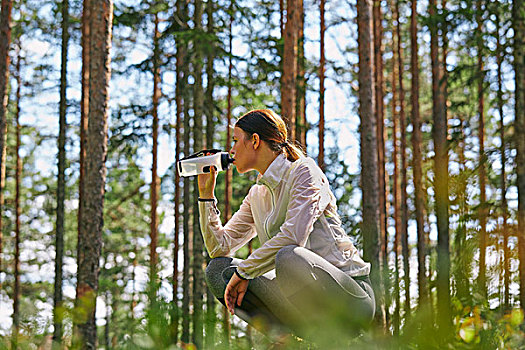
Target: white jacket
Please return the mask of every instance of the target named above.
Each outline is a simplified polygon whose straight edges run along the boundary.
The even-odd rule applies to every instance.
[[[251,187],[240,208],[232,217],[224,227],[221,223],[220,215],[215,202],[199,202],[201,232],[210,257],[230,256],[257,234],[262,245],[236,268],[240,275],[251,280],[275,268],[275,256],[280,249],[289,245],[298,245],[308,248],[351,276],[359,276],[368,275],[370,271],[370,264],[363,261],[347,234],[343,231],[337,210],[335,197],[331,191],[326,176],[311,158],[302,158],[294,162],[287,160],[284,154],[280,154],[270,165],[263,176],[259,175],[257,183]]]

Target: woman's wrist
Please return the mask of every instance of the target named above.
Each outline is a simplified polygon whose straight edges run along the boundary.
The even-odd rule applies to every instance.
[[[234,272],[236,276],[243,280],[248,280],[248,279],[244,277],[238,272],[237,268],[235,268]]]

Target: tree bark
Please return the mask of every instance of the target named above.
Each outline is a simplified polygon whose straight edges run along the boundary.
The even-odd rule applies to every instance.
[[[443,69],[440,61],[438,47],[438,24],[436,0],[430,0],[429,5],[431,45],[432,88],[433,104],[433,135],[435,156],[434,161],[434,188],[438,235],[437,260],[437,277],[438,323],[441,334],[448,335],[451,327],[450,290],[450,284],[449,280],[450,272],[449,229],[449,221],[448,212],[449,208],[448,185],[447,118],[444,91]]]
[[[88,318],[76,321],[81,337],[82,349],[95,349],[97,341],[95,318],[96,300],[98,289],[99,260],[101,251],[102,241],[104,187],[106,176],[105,160],[107,152],[107,123],[109,96],[111,33],[112,29],[113,5],[112,0],[90,2],[91,12],[90,68],[89,87],[89,122],[86,142],[85,183],[82,195],[82,208],[81,221],[79,227],[77,287],[76,303],[77,307],[83,308]]]
[[[232,30],[234,19],[233,5],[234,1],[232,0],[229,7],[229,32],[228,51],[229,55],[228,74],[227,104],[226,119],[227,131],[226,148],[228,151],[231,147],[232,137],[232,131],[230,127],[232,118],[232,91],[233,53],[232,45],[233,41],[233,30]],[[232,179],[233,181],[233,171],[231,168],[226,171],[225,178],[225,189],[224,206],[223,221],[226,223],[231,217]],[[223,323],[222,327],[223,331],[222,335],[223,343],[227,348],[229,346],[231,337],[231,329],[230,318],[228,310],[223,305],[222,310],[222,315]],[[281,12],[281,21],[282,19],[282,10]]]
[[[20,156],[21,140],[20,110],[21,94],[21,86],[20,47],[20,43],[18,43],[17,51],[16,72],[16,80],[17,84],[16,95],[16,158],[15,185],[15,244],[14,267],[13,310],[13,329],[12,348],[18,348],[18,339],[20,331],[20,253],[20,244],[21,240],[20,223],[21,210],[20,201],[21,191],[20,186],[22,174],[22,160]]]
[[[306,152],[306,134],[307,130],[306,111],[306,92],[305,69],[304,35],[304,20],[305,16],[304,11],[304,4],[303,0],[297,0],[297,8],[298,12],[297,16],[298,20],[298,43],[297,68],[298,72],[297,73],[296,115],[296,126],[295,124],[296,132],[295,139]]]
[[[193,317],[192,340],[198,349],[203,348],[203,305],[204,283],[203,269],[204,259],[204,249],[203,239],[200,230],[198,208],[198,186],[197,181],[194,181],[194,192],[193,246]],[[194,40],[194,57],[193,64],[194,70],[193,74],[194,80],[194,120],[193,133],[194,151],[196,152],[202,149],[203,143],[202,133],[203,127],[203,118],[204,98],[202,76],[203,71],[202,63],[203,59],[202,42],[199,38],[203,30],[202,22],[203,12],[203,4],[201,0],[196,0],[194,14],[195,31],[197,35]]]
[[[500,120],[500,135],[501,143],[500,147],[501,165],[500,183],[501,197],[501,210],[502,222],[501,227],[503,239],[503,264],[504,286],[504,305],[505,309],[509,309],[510,305],[510,294],[509,290],[510,282],[510,262],[508,241],[509,235],[507,223],[508,213],[508,207],[506,197],[506,171],[505,166],[507,162],[506,157],[506,144],[505,129],[503,109],[504,105],[503,94],[503,77],[502,68],[504,56],[504,52],[502,47],[500,33],[500,18],[498,13],[496,11],[496,35],[497,45],[496,49],[497,59],[497,80],[498,84],[497,99],[497,103]]]
[[[388,325],[389,293],[390,286],[388,260],[388,250],[386,198],[385,159],[384,132],[385,134],[384,121],[384,95],[383,68],[382,25],[381,0],[373,0],[373,27],[375,68],[374,73],[375,97],[377,132],[378,164],[379,207],[379,219],[381,244],[380,257],[382,265],[382,281],[384,289],[385,308],[384,312],[385,318],[383,322],[385,329]]]
[[[419,307],[426,305],[428,298],[427,281],[425,264],[426,256],[426,250],[424,224],[424,190],[422,180],[422,154],[421,147],[422,141],[421,122],[419,100],[419,70],[418,55],[417,26],[417,0],[412,0],[411,7],[411,23],[410,27],[411,39],[411,73],[412,77],[411,94],[411,116],[413,128],[412,142],[413,154],[413,175],[415,199],[416,222],[417,228],[417,243],[418,269]]]
[[[282,64],[282,75],[281,102],[282,116],[286,123],[290,139],[295,140],[296,106],[296,87],[297,65],[297,19],[298,15],[297,0],[287,0],[287,18],[284,31],[284,50]]]
[[[525,89],[525,6],[522,0],[514,0],[512,11],[512,23],[514,31],[514,59],[515,81],[515,123],[517,155],[516,156],[516,163],[518,179],[518,229],[519,259],[520,263],[519,267],[520,275],[520,300],[521,308],[525,309]]]
[[[408,224],[407,191],[407,173],[406,150],[406,120],[404,108],[405,100],[405,96],[403,84],[403,79],[404,71],[403,58],[400,17],[399,6],[399,2],[395,2],[395,17],[396,25],[397,47],[399,97],[400,143],[401,165],[401,183],[400,187],[401,195],[401,239],[404,273],[405,305],[405,319],[410,318],[410,274],[409,259],[408,232],[407,228]]]
[[[9,54],[9,50],[11,39],[11,15],[13,3],[12,0],[2,0],[1,4],[0,21],[0,102],[0,188],[0,274],[3,270],[2,265],[3,239],[2,229],[3,225],[3,213],[4,197],[3,193],[5,182],[6,141],[7,125],[6,119],[7,111],[8,94],[7,94],[9,75],[9,67],[10,61]]]
[[[324,155],[324,126],[325,122],[324,117],[324,100],[325,88],[324,84],[325,74],[325,47],[324,43],[325,39],[325,29],[326,31],[325,22],[325,0],[320,0],[320,54],[319,77],[320,90],[319,91],[319,118],[318,135],[319,143],[318,164],[320,168],[324,171],[325,170]]]
[[[207,77],[206,98],[206,147],[209,148],[213,148],[215,133],[215,123],[214,112],[215,108],[214,97],[215,78],[214,73],[214,63],[216,48],[215,42],[213,41],[205,46],[208,47],[207,54],[206,77]],[[206,285],[206,298],[205,345],[206,348],[211,348],[215,347],[215,329],[216,325],[215,302],[215,298],[210,289]],[[215,27],[213,15],[215,9],[214,0],[208,0],[206,8],[207,14],[207,32],[209,37],[212,38],[215,36]],[[206,262],[210,262],[210,257],[206,254]]]
[[[362,221],[363,249],[364,259],[372,264],[371,274],[371,281],[378,296],[382,295],[379,259],[379,213],[378,209],[377,160],[376,121],[374,114],[373,60],[372,14],[371,0],[358,0],[357,5],[358,40],[359,64],[359,112],[361,119],[360,129],[361,133],[361,176],[363,217]],[[383,321],[381,298],[376,298],[376,307],[377,313],[376,318],[379,322]]]
[[[159,38],[160,38],[158,13],[154,13],[153,57],[153,76],[152,113],[152,165],[150,191],[150,240],[150,274],[149,278],[150,286],[150,303],[156,302],[157,284],[157,266],[158,262],[157,251],[158,231],[157,206],[159,187],[157,171],[158,155],[158,133],[159,123],[158,112],[159,100],[161,95],[160,56]]]
[[[62,316],[60,311],[63,297],[62,288],[63,274],[62,270],[64,245],[65,188],[66,152],[65,148],[67,123],[66,115],[67,111],[67,97],[66,93],[67,85],[67,69],[68,51],[69,29],[69,4],[68,0],[62,0],[62,43],[60,96],[59,115],[58,159],[57,205],[56,237],[55,272],[54,295],[54,329],[53,340],[57,342],[61,342],[62,336]]]
[[[479,236],[479,264],[478,287],[480,293],[487,299],[486,280],[486,242],[487,238],[486,225],[487,218],[486,211],[486,180],[485,169],[484,130],[484,99],[483,86],[484,82],[483,63],[483,17],[481,0],[477,0],[476,5],[476,18],[477,28],[476,32],[477,50],[477,64],[478,120],[479,163],[478,169],[480,192],[480,197],[478,214],[480,227]]]
[[[392,107],[392,119],[393,123],[392,134],[393,151],[392,156],[392,160],[394,164],[393,185],[394,209],[394,215],[395,229],[393,246],[394,256],[394,281],[393,285],[394,289],[394,301],[395,305],[393,317],[393,330],[395,335],[398,335],[400,331],[400,298],[399,275],[399,245],[401,229],[400,209],[401,203],[399,177],[398,139],[397,92],[397,84],[396,80],[397,76],[397,46],[395,45],[396,37],[392,35],[393,40],[392,44],[393,48],[392,63],[392,97],[391,101]]]

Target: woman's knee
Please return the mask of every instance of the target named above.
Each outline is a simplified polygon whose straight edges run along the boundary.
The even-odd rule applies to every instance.
[[[289,245],[282,248],[277,252],[275,260],[276,266],[281,265],[286,266],[290,260],[296,259],[296,255],[294,251],[297,247],[298,249],[300,247],[296,245]]]
[[[205,272],[205,276],[206,282],[208,286],[214,295],[218,298],[223,296],[227,283],[223,277],[226,270],[232,266],[232,258],[224,257],[219,257],[211,259],[206,268]]]

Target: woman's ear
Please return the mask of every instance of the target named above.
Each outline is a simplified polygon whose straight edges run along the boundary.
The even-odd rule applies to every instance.
[[[257,133],[253,133],[252,136],[252,140],[251,140],[254,150],[256,150],[259,146],[261,141],[259,135]]]

